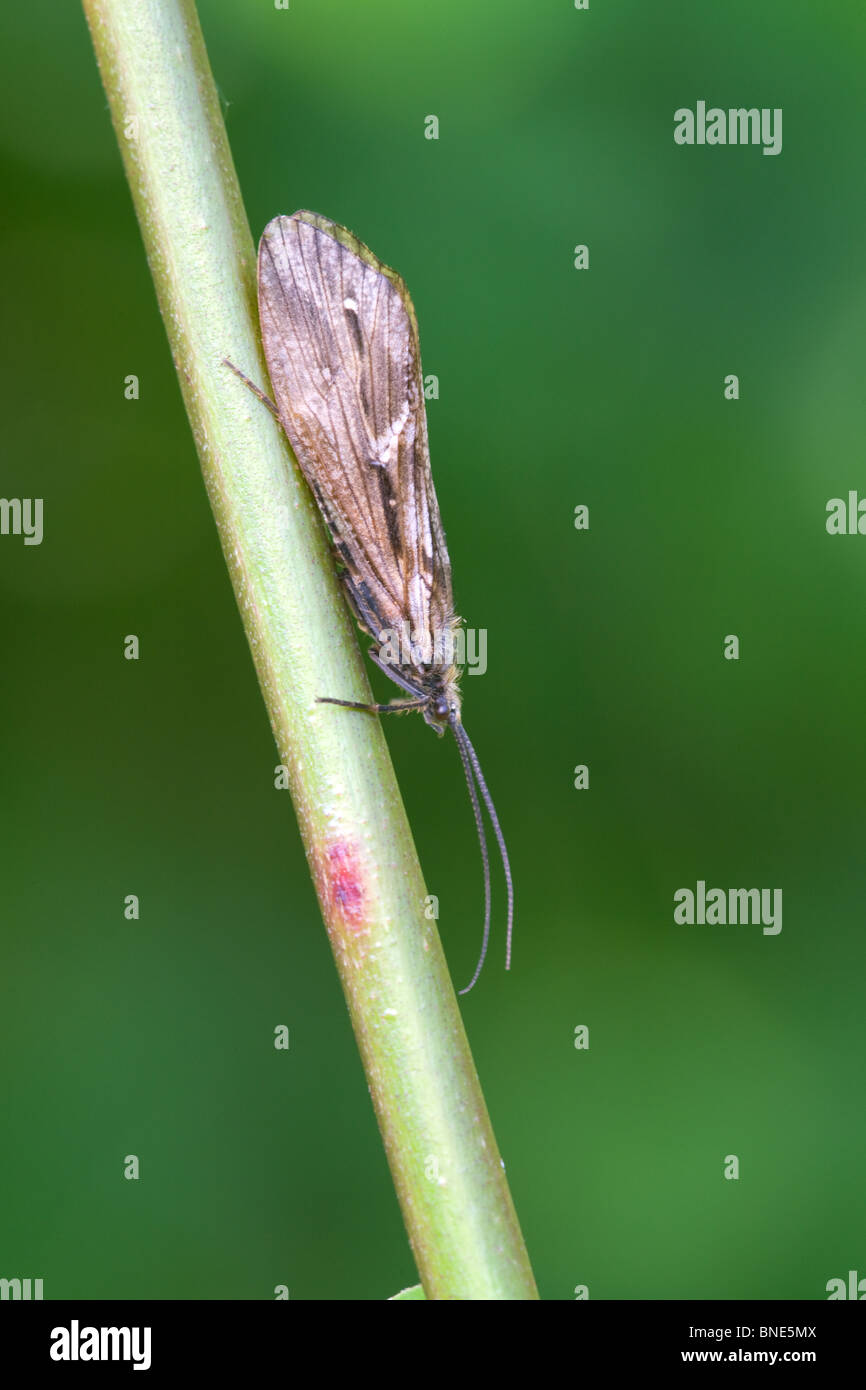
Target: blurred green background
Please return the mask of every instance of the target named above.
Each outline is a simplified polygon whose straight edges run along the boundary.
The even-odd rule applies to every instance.
[[[463,1011],[542,1296],[608,1298],[824,1298],[827,1279],[866,1269],[863,1069],[866,538],[826,535],[826,501],[866,487],[864,405],[866,17],[861,3],[800,3],[558,4],[292,0],[291,8],[202,0],[199,9],[254,236],[272,216],[306,206],[347,224],[407,279],[418,311],[425,371],[441,381],[429,411],[432,457],[461,613],[489,633],[489,672],[465,681],[464,713],[505,826],[518,890],[514,971],[502,972],[502,894],[491,962]],[[0,1277],[43,1277],[46,1297],[269,1298],[280,1283],[296,1298],[385,1298],[416,1277],[288,797],[272,789],[273,743],[205,495],[82,13],[42,0],[0,15],[5,93],[0,119],[3,191],[3,496],[45,498],[44,544],[0,536],[3,664],[3,1148],[0,1157]],[[386,731],[455,977],[462,985],[477,955],[483,898],[475,835],[456,750],[410,718]],[[784,150],[676,147],[672,113],[697,103],[784,108]],[[674,924],[673,893],[701,878],[711,886],[782,888],[784,930]],[[125,894],[141,895],[141,922],[123,920]],[[141,636],[141,660],[121,659],[125,634]],[[123,1181],[125,1154],[141,1156],[141,1181]],[[740,636],[740,661],[722,659],[725,634]],[[140,375],[141,400],[124,400],[125,374]],[[288,1054],[271,1046],[278,1023],[292,1030]],[[740,375],[741,400],[724,400],[723,378]],[[740,1181],[724,1181],[725,1155],[740,1157]],[[575,244],[589,244],[590,269],[573,269]],[[574,766],[590,766],[590,790],[574,790]],[[590,530],[573,529],[576,504],[590,506]],[[439,116],[440,140],[424,139],[426,115]],[[573,1047],[577,1025],[590,1027],[589,1051]]]

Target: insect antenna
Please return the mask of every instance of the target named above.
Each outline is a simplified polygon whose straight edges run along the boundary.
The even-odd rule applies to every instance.
[[[476,983],[485,959],[489,936],[490,916],[490,875],[488,851],[476,786],[480,791],[489,815],[499,849],[506,881],[507,903],[506,969],[510,969],[512,942],[514,899],[511,869],[504,837],[493,801],[486,784],[477,755],[464,727],[454,719],[451,723],[463,764],[478,829],[484,867],[485,889],[485,918],[482,948],[477,967],[470,984],[459,993],[467,993]]]
[[[480,953],[472,978],[467,986],[458,993],[462,995],[468,993],[475,985],[479,977],[485,961],[489,941],[491,908],[491,890],[488,846],[481,808],[476,788],[473,767],[463,739],[465,735],[461,726],[454,721],[451,725],[462,761],[475,819],[481,851],[484,876],[484,890],[485,902],[483,935]]]

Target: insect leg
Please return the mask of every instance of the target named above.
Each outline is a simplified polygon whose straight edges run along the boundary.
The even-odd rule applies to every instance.
[[[259,388],[241,371],[229,360],[224,358],[221,363],[230,368],[234,373],[253,393],[269,410],[279,423],[280,419],[278,410],[276,406],[266,394]]]
[[[371,704],[348,701],[331,697],[317,697],[316,703],[326,703],[360,711],[381,714],[393,712],[400,713],[421,708],[427,704],[428,700],[426,696],[424,698],[405,701],[395,701],[384,704],[377,703]]]
[[[368,648],[368,656],[390,680],[408,693],[422,698],[419,703],[426,704],[429,698],[423,690],[395,671],[394,667],[383,660],[375,648]]]

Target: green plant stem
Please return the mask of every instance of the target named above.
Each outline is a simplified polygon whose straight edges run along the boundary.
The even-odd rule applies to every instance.
[[[254,251],[200,28],[192,0],[84,0],[84,5],[214,515],[301,829],[302,837],[346,997],[409,1237],[428,1299],[526,1299],[537,1293],[434,923],[424,916],[425,887],[379,721],[315,703],[320,693],[367,701],[371,695],[318,513],[276,423],[221,362],[227,356],[257,381],[268,382],[257,330]]]

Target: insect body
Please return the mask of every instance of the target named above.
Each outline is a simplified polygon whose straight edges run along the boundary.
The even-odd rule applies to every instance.
[[[412,301],[403,280],[345,228],[309,211],[273,218],[261,237],[258,258],[258,301],[263,344],[277,406],[263,397],[283,426],[329,530],[340,565],[345,592],[360,626],[376,643],[369,656],[407,696],[386,705],[364,705],[324,696],[320,702],[380,713],[419,711],[438,734],[452,730],[462,759],[482,850],[485,891],[485,922],[481,954],[468,991],[477,980],[486,953],[490,921],[490,872],[481,801],[486,805],[502,857],[508,896],[507,969],[510,963],[514,894],[505,842],[475,751],[462,725],[458,670],[454,663],[454,634],[460,623],[454,612],[450,563],[431,473],[417,323]]]

